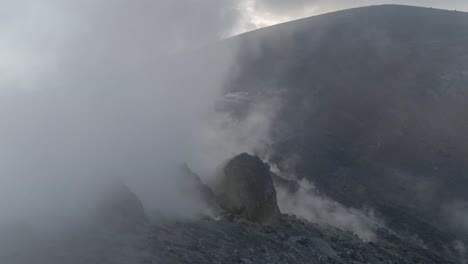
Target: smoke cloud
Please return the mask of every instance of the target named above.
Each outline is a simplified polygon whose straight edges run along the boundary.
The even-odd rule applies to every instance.
[[[253,102],[248,94],[238,93],[227,93],[222,99],[217,101],[217,105],[221,107],[229,107],[233,105],[240,108],[244,106],[249,109],[242,113],[237,113],[224,109],[220,109],[208,115],[202,133],[200,133],[197,141],[197,149],[201,149],[204,153],[193,158],[192,163],[196,171],[200,172],[205,181],[213,181],[217,174],[215,170],[219,168],[213,167],[213,162],[218,165],[224,164],[229,159],[240,153],[253,153],[257,155],[264,155],[268,148],[272,143],[269,135],[273,118],[279,109],[280,101],[278,98],[267,98],[261,102]]]
[[[203,152],[196,149],[206,113],[212,111],[234,52],[219,51],[211,56],[197,56],[198,49],[225,36],[236,23],[237,12],[232,1],[127,1],[123,0],[73,1],[52,0],[40,1],[21,0],[17,1],[0,1],[1,18],[0,37],[0,263],[29,263],[33,260],[43,263],[78,263],[93,262],[90,257],[100,258],[106,252],[118,263],[136,262],[134,257],[114,253],[119,252],[127,253],[135,238],[102,236],[82,229],[89,219],[104,189],[116,178],[126,183],[142,200],[148,215],[184,218],[196,216],[205,209],[205,205],[194,196],[182,190],[185,179],[179,176],[178,165]]]
[[[88,1],[34,1],[22,0],[11,5],[10,1],[0,1],[0,10],[10,10],[3,18],[0,39],[0,70],[0,131],[1,156],[0,177],[0,225],[20,220],[38,224],[57,225],[51,219],[75,221],[86,209],[93,206],[93,198],[111,178],[121,178],[141,196],[148,210],[194,213],[190,208],[197,208],[192,201],[176,192],[179,178],[173,176],[175,168],[194,154],[194,141],[201,130],[202,117],[213,108],[213,102],[218,95],[225,74],[231,62],[229,56],[215,55],[211,58],[192,58],[183,62],[183,53],[222,38],[235,23],[237,14],[234,3],[229,1]]]
[[[360,210],[352,208],[347,208],[340,204],[320,194],[311,183],[304,180],[301,183],[301,188],[296,192],[292,194],[283,188],[277,186],[277,192],[278,202],[280,209],[283,213],[292,214],[303,218],[311,222],[325,225],[329,225],[343,230],[352,232],[364,241],[370,241],[374,240],[376,236],[375,231],[384,224],[377,218],[372,210]]]
[[[218,164],[222,164],[227,160],[240,153],[246,152],[255,154],[268,161],[272,153],[271,146],[274,142],[271,137],[271,133],[275,128],[272,122],[281,109],[282,105],[281,94],[271,94],[260,99],[255,99],[247,93],[228,93],[222,100],[221,105],[229,109],[221,109],[209,116],[209,122],[205,129],[199,148],[206,152],[200,157],[209,159],[205,162],[198,160],[195,164],[206,166],[197,168],[198,171],[203,171],[202,175],[207,176],[213,175],[203,180],[208,181],[216,181],[216,173],[210,172],[212,161],[216,160]],[[282,213],[295,215],[313,223],[332,226],[344,230],[352,232],[365,241],[372,241],[376,236],[375,231],[380,227],[384,226],[382,220],[378,219],[372,209],[362,209],[348,208],[319,193],[312,183],[302,179],[299,190],[292,193],[287,188],[276,185],[278,205]],[[283,174],[274,163],[270,165],[271,170],[279,175]],[[283,167],[294,166],[294,157],[290,157],[289,164],[283,164]],[[295,175],[289,175],[288,179],[295,180]],[[229,105],[234,105],[236,110],[232,111]]]

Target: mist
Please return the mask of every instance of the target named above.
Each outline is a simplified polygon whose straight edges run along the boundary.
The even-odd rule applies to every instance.
[[[217,160],[216,164],[223,164],[232,157],[240,153],[247,152],[261,157],[274,173],[285,179],[297,182],[300,187],[297,191],[292,192],[284,186],[275,185],[278,205],[282,213],[294,215],[312,223],[329,226],[354,233],[363,241],[371,241],[376,239],[376,230],[385,226],[384,221],[376,216],[372,208],[349,208],[320,193],[312,182],[305,179],[299,180],[297,176],[281,170],[271,159],[275,154],[270,146],[274,143],[271,132],[276,129],[273,122],[283,107],[281,92],[271,94],[261,98],[250,97],[248,93],[227,93],[220,101],[220,105],[227,108],[212,113],[207,117],[208,121],[204,128],[205,132],[200,134],[202,138],[198,140],[199,148],[204,150],[205,155],[199,156],[204,160],[198,159],[195,164],[202,167],[196,167],[197,171],[201,171],[205,181],[209,183],[217,182],[217,174],[213,171],[212,162]],[[284,161],[281,167],[286,169],[295,167],[295,157],[291,156],[288,161]],[[236,105],[235,111],[230,111],[229,105]]]
[[[234,53],[221,51],[211,55],[197,55],[200,49],[228,35],[236,20],[236,13],[230,1],[98,1],[21,1],[0,1],[2,25],[0,29],[0,158],[0,262],[15,264],[37,261],[41,263],[83,263],[100,262],[104,259],[113,263],[136,262],[150,254],[143,249],[145,236],[89,230],[106,189],[116,180],[125,184],[141,199],[147,216],[152,220],[156,217],[176,219],[190,219],[205,213],[207,205],[192,193],[184,191],[185,179],[179,176],[179,165],[203,154],[198,141],[203,137],[206,115],[213,110]],[[204,159],[209,166],[216,166],[217,160]]]
[[[137,3],[130,1],[50,1],[38,3],[31,1],[16,1],[10,9],[11,13],[3,17],[0,53],[3,59],[1,66],[7,70],[0,78],[0,142],[1,146],[0,155],[2,162],[0,170],[0,226],[20,222],[44,228],[78,221],[93,204],[104,186],[113,179],[120,179],[141,197],[147,210],[176,216],[196,214],[201,205],[178,191],[179,179],[174,174],[178,166],[201,152],[194,148],[202,130],[204,115],[212,110],[230,61],[229,56],[215,55],[211,58],[203,57],[182,61],[181,54],[194,50],[222,38],[235,22],[235,11],[229,1],[206,1],[200,4],[189,1],[141,1]],[[6,8],[10,3],[2,1],[0,5]]]
[[[384,226],[383,221],[375,216],[374,212],[370,209],[360,210],[353,208],[348,208],[319,193],[311,183],[304,180],[300,183],[301,187],[296,193],[292,194],[283,188],[277,188],[278,203],[281,211],[284,213],[295,215],[311,222],[323,225],[327,225],[335,227],[339,229],[349,231],[355,234],[364,241],[371,241],[376,239],[376,233],[377,229]]]

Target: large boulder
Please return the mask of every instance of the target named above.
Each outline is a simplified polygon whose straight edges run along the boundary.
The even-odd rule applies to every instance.
[[[223,208],[233,213],[238,214],[251,221],[263,224],[273,224],[277,222],[280,216],[280,211],[277,204],[276,193],[268,166],[262,162],[260,158],[245,153],[237,156],[228,162],[224,169],[224,174],[222,178],[220,188],[221,194],[220,203]]]

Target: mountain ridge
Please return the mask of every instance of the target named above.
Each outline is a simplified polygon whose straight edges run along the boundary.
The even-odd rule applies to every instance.
[[[351,8],[338,10],[310,16],[289,21],[269,26],[256,29],[226,38],[220,42],[226,42],[235,40],[239,38],[246,37],[251,34],[255,34],[261,31],[270,29],[289,25],[290,24],[311,22],[308,20],[311,20],[343,14],[356,12],[363,11],[375,11],[375,9],[381,9],[376,11],[382,12],[385,8],[387,11],[393,9],[402,9],[410,10],[427,11],[443,13],[456,13],[462,15],[468,15],[468,11],[464,11],[443,9],[437,8],[427,7],[412,5],[390,4],[382,4],[378,5],[371,5]]]
[[[468,96],[468,13],[398,5],[382,5],[339,11],[285,23],[251,32],[223,41],[218,45],[233,49],[236,55],[224,85],[225,93],[238,95],[242,100],[226,103],[220,109],[230,114],[233,119],[240,123],[257,110],[257,105],[273,100],[272,120],[267,134],[255,150],[257,154],[286,173],[311,180],[320,191],[347,206],[359,208],[369,206],[399,231],[413,233],[439,251],[458,238],[464,239],[466,231],[455,228],[458,224],[450,223],[459,213],[452,204],[467,200],[465,189],[468,184],[467,170],[468,152],[465,135],[468,131],[468,126],[465,121],[464,106]]]

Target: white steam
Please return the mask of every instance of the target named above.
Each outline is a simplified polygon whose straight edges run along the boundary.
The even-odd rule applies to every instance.
[[[0,1],[0,10],[10,10],[2,19],[0,35],[0,229],[6,229],[13,223],[23,223],[40,228],[51,228],[80,221],[94,206],[97,197],[106,184],[113,178],[122,179],[141,197],[148,212],[156,212],[179,216],[189,216],[197,213],[202,205],[178,188],[184,180],[176,177],[178,165],[201,152],[194,149],[202,129],[204,116],[213,109],[234,52],[219,52],[211,57],[174,55],[175,52],[191,50],[220,38],[235,24],[235,10],[232,2],[206,1],[198,3],[191,1],[146,1],[104,0],[67,1],[48,0],[40,2],[27,0],[12,1]]]
[[[274,128],[272,123],[282,105],[280,96],[266,96],[260,101],[253,101],[248,94],[238,93],[225,95],[223,105],[233,104],[247,112],[241,114],[230,112],[221,111],[210,116],[209,123],[205,128],[200,148],[204,150],[204,155],[200,155],[200,158],[208,158],[194,163],[203,166],[197,168],[197,171],[204,171],[203,176],[217,175],[209,172],[212,167],[204,166],[215,160],[220,164],[238,154],[244,152],[256,154],[265,159],[272,154],[270,146],[273,142],[269,134]],[[364,241],[374,240],[376,229],[383,225],[382,221],[375,216],[373,211],[369,209],[360,210],[346,207],[318,193],[313,184],[303,180],[300,189],[295,193],[291,193],[280,186],[276,186],[278,204],[282,213],[292,214],[314,223],[330,225],[340,229],[352,232],[359,236]],[[293,166],[297,157],[292,156],[284,160],[289,160],[291,164],[285,164]],[[275,165],[271,163],[270,168],[277,174],[282,174]],[[209,182],[215,179],[209,177],[204,179]],[[294,180],[295,176],[291,176],[287,179]]]
[[[363,240],[368,241],[375,239],[375,232],[383,223],[377,218],[372,210],[360,210],[352,208],[347,208],[340,204],[323,195],[319,194],[313,185],[307,181],[303,180],[300,188],[297,192],[292,194],[283,188],[277,186],[277,198],[280,209],[283,213],[292,214],[303,218],[311,222],[325,225],[329,225],[343,230],[353,232]]]
[[[247,113],[241,118],[237,117],[234,113],[222,111],[213,112],[207,117],[205,125],[198,141],[198,149],[203,150],[203,155],[194,156],[192,163],[195,164],[196,171],[201,172],[201,176],[210,181],[210,176],[214,177],[213,170],[213,164],[221,165],[229,159],[240,153],[255,153],[263,151],[272,143],[269,134],[272,121],[278,110],[279,103],[279,99],[265,99],[265,101],[256,103],[250,107]],[[223,99],[221,104],[235,104],[239,106],[249,101],[249,94],[227,94]]]

